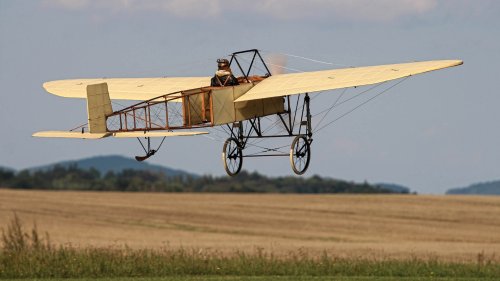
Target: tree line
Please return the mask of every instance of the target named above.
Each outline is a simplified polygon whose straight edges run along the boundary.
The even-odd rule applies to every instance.
[[[268,177],[255,172],[251,173],[243,171],[234,177],[205,175],[200,177],[184,175],[168,176],[160,172],[144,170],[124,170],[120,172],[109,172],[102,174],[94,168],[82,169],[75,165],[62,166],[58,165],[48,169],[32,171],[28,170],[16,172],[0,168],[0,187],[20,189],[109,191],[163,192],[239,192],[250,193],[254,192],[261,193],[394,193],[394,191],[366,183],[356,183],[322,177],[315,175],[309,178],[288,176],[284,177]]]

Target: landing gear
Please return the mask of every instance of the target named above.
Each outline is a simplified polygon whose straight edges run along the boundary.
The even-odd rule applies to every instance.
[[[309,165],[311,156],[310,146],[310,142],[304,135],[300,135],[295,137],[291,145],[290,152],[290,161],[291,167],[295,174],[300,175],[305,173]]]
[[[228,138],[225,142],[223,147],[222,154],[222,159],[226,173],[230,176],[234,176],[240,172],[242,166],[243,158],[242,149],[238,141],[234,138]]]
[[[310,98],[306,92],[302,106],[302,110],[298,110],[299,98],[297,100],[295,112],[290,108],[290,99],[287,98],[288,109],[283,113],[277,113],[278,118],[274,125],[268,123],[266,128],[263,129],[260,117],[252,118],[226,125],[230,136],[225,142],[222,151],[222,158],[225,171],[229,176],[233,176],[239,173],[242,167],[243,158],[275,156],[289,157],[290,164],[294,173],[298,175],[303,175],[307,170],[309,166],[311,158],[312,130],[311,125]],[[248,141],[251,140],[269,138],[283,138],[293,138],[291,146],[287,145],[274,147],[267,147],[259,141]],[[279,133],[275,134],[268,132],[278,124],[283,126],[283,130]],[[251,149],[244,154],[243,156],[243,150]],[[297,116],[298,111],[301,114]],[[285,151],[289,147],[289,151]]]

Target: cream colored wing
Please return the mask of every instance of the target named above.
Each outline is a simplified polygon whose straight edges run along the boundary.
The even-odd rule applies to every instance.
[[[40,132],[37,132],[32,135],[34,137],[58,138],[70,138],[91,139],[99,139],[111,136],[111,133],[94,133],[84,132],[84,133],[76,131],[44,131]]]
[[[159,96],[184,90],[209,86],[211,77],[160,77],[158,78],[121,78],[87,79],[60,80],[47,82],[42,85],[46,91],[52,94],[64,97],[73,98],[87,98],[86,86],[94,84],[107,83],[110,97],[111,99],[134,100],[148,100]]]
[[[437,61],[429,61],[398,64],[350,68],[310,72],[285,74],[272,76],[259,83],[242,96],[234,101],[238,102],[305,93],[307,93],[344,88],[374,84],[427,72],[460,65],[464,63],[460,60],[441,60]]]
[[[119,132],[113,133],[109,132],[105,133],[91,133],[87,132],[71,131],[43,131],[41,132],[37,132],[32,135],[34,137],[59,138],[69,138],[92,139],[99,139],[112,136],[118,138],[126,138],[149,137],[163,137],[186,136],[192,136],[204,134],[208,134],[208,132],[202,131],[181,131],[177,132],[159,131],[154,131],[144,132],[140,131],[132,132]]]

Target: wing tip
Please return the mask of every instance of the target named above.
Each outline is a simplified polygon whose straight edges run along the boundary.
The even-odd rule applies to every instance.
[[[450,65],[450,67],[457,66],[464,64],[463,60],[457,59],[452,59],[454,60],[442,61],[444,62],[448,62]]]
[[[39,131],[41,132],[36,132],[32,134],[32,137],[51,138],[63,138],[84,139],[101,139],[110,136],[110,133],[94,133],[84,132],[86,133],[67,131]]]

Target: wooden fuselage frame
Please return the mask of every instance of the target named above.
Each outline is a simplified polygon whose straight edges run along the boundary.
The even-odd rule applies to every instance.
[[[257,76],[248,78],[249,82],[241,79],[243,83],[237,86],[215,87],[205,87],[172,93],[139,103],[107,115],[108,122],[107,131],[112,132],[119,132],[165,130],[187,129],[205,127],[210,127],[233,123],[274,114],[285,113],[284,98],[280,97],[235,103],[234,100],[243,95],[255,85],[266,78]],[[182,118],[172,118],[172,113],[181,114]]]

